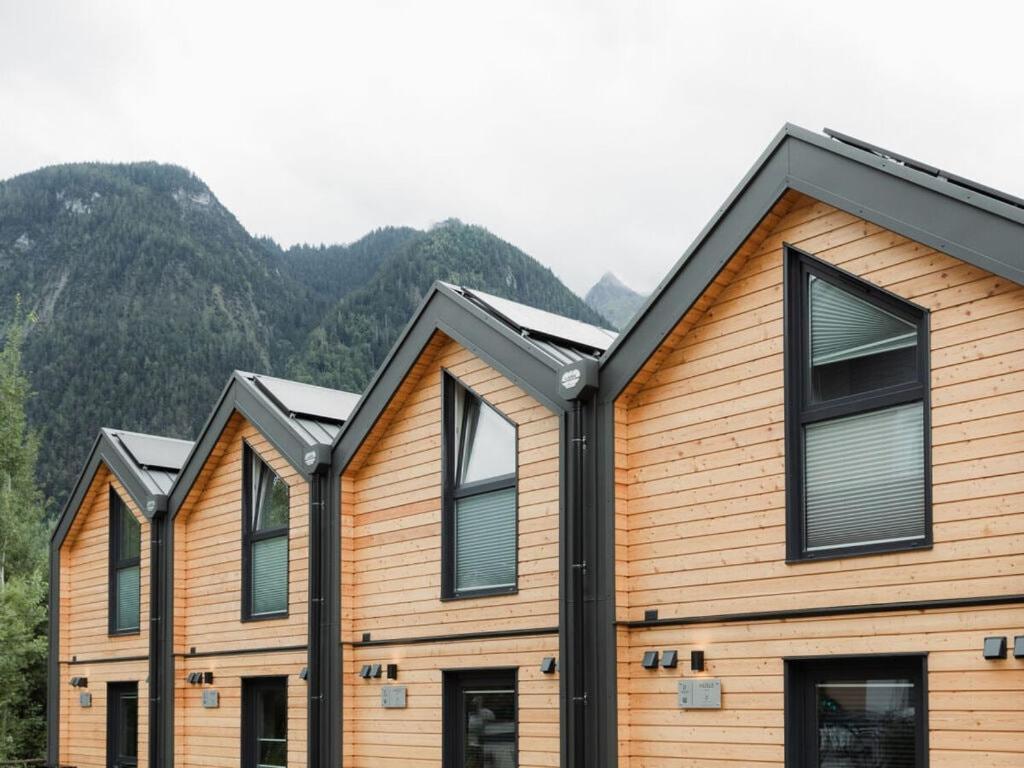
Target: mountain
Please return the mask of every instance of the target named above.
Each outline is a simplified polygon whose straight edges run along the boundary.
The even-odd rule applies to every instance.
[[[638,293],[624,284],[612,272],[607,272],[601,278],[587,293],[585,299],[586,304],[613,323],[616,329],[621,330],[630,321],[647,297]]]
[[[281,247],[271,239],[252,237],[200,178],[180,167],[153,163],[111,164],[56,165],[0,182],[0,330],[21,310],[35,314],[25,339],[24,360],[34,391],[29,408],[30,423],[41,433],[40,479],[55,508],[65,499],[100,426],[112,426],[180,437],[195,437],[231,370],[241,368],[281,375],[296,374],[311,382],[362,389],[434,278],[459,282],[595,323],[601,318],[535,260],[481,228],[450,221],[425,232],[401,227],[381,228],[348,245]]]

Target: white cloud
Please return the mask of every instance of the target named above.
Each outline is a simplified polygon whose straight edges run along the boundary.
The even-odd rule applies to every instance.
[[[1020,86],[1017,32],[1022,16],[1015,4],[942,2],[830,4],[807,2],[686,3],[682,2],[288,2],[8,2],[0,2],[0,178],[59,161],[152,159],[186,165],[202,177],[250,230],[282,241],[350,241],[381,224],[425,225],[452,216],[483,225],[547,263],[581,293],[609,268],[642,291],[654,286],[786,120],[815,129],[828,125],[1011,191],[1024,192],[1024,89]]]

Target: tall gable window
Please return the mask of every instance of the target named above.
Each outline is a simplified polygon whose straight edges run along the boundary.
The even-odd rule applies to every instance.
[[[786,250],[786,372],[788,556],[793,559],[849,555],[931,545],[927,313],[919,307],[788,246]]]
[[[249,445],[244,447],[243,490],[243,594],[242,607],[244,620],[280,617],[286,615],[288,610],[289,520],[289,490],[287,485],[257,454]]]
[[[446,598],[468,597],[515,591],[517,575],[517,428],[489,405],[445,373],[444,380],[444,484],[442,553],[443,559],[442,596]]]
[[[133,634],[140,631],[140,569],[141,527],[137,518],[112,487],[109,491],[109,543],[110,556],[109,629],[110,634]]]

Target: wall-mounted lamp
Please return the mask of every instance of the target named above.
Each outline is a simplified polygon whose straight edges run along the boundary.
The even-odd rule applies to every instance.
[[[83,676],[72,676],[69,682],[72,687],[88,687],[88,678]]]
[[[372,664],[370,667],[370,672],[369,676],[373,678],[380,678],[382,674],[382,664]]]
[[[690,665],[691,671],[698,671],[696,672],[704,671],[705,667],[704,650],[692,650],[690,656]]]
[[[1014,657],[1019,659],[1020,658],[1024,658],[1024,635],[1019,636],[1015,636],[1014,641]]]
[[[658,667],[659,659],[659,651],[651,650],[649,651],[645,651],[643,656],[642,663],[643,668],[648,669],[655,669]]]
[[[300,669],[299,675],[300,680],[308,680],[309,674],[308,667],[305,666]]]
[[[1001,637],[985,637],[983,647],[983,657],[990,660],[1003,659],[1007,659],[1007,638]]]
[[[555,657],[543,657],[540,667],[540,671],[544,674],[553,674],[557,668],[557,663]]]
[[[659,613],[657,609],[648,609],[644,611],[644,621],[657,621],[659,617]]]
[[[361,678],[365,679],[370,677],[370,673],[371,667],[369,664],[364,664],[361,668],[358,674]]]
[[[212,684],[214,680],[214,676],[213,672],[208,671],[206,672],[192,672],[187,675],[186,680],[188,684],[193,685]]]
[[[678,650],[663,650],[661,656],[661,664],[662,668],[669,669],[676,668],[678,663]]]
[[[394,663],[390,663],[386,665],[386,678],[390,680],[396,680],[398,676],[398,665]]]

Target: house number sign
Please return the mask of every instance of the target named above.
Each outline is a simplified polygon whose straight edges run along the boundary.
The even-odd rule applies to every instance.
[[[717,679],[693,679],[678,681],[678,707],[686,709],[721,709],[721,681]]]

